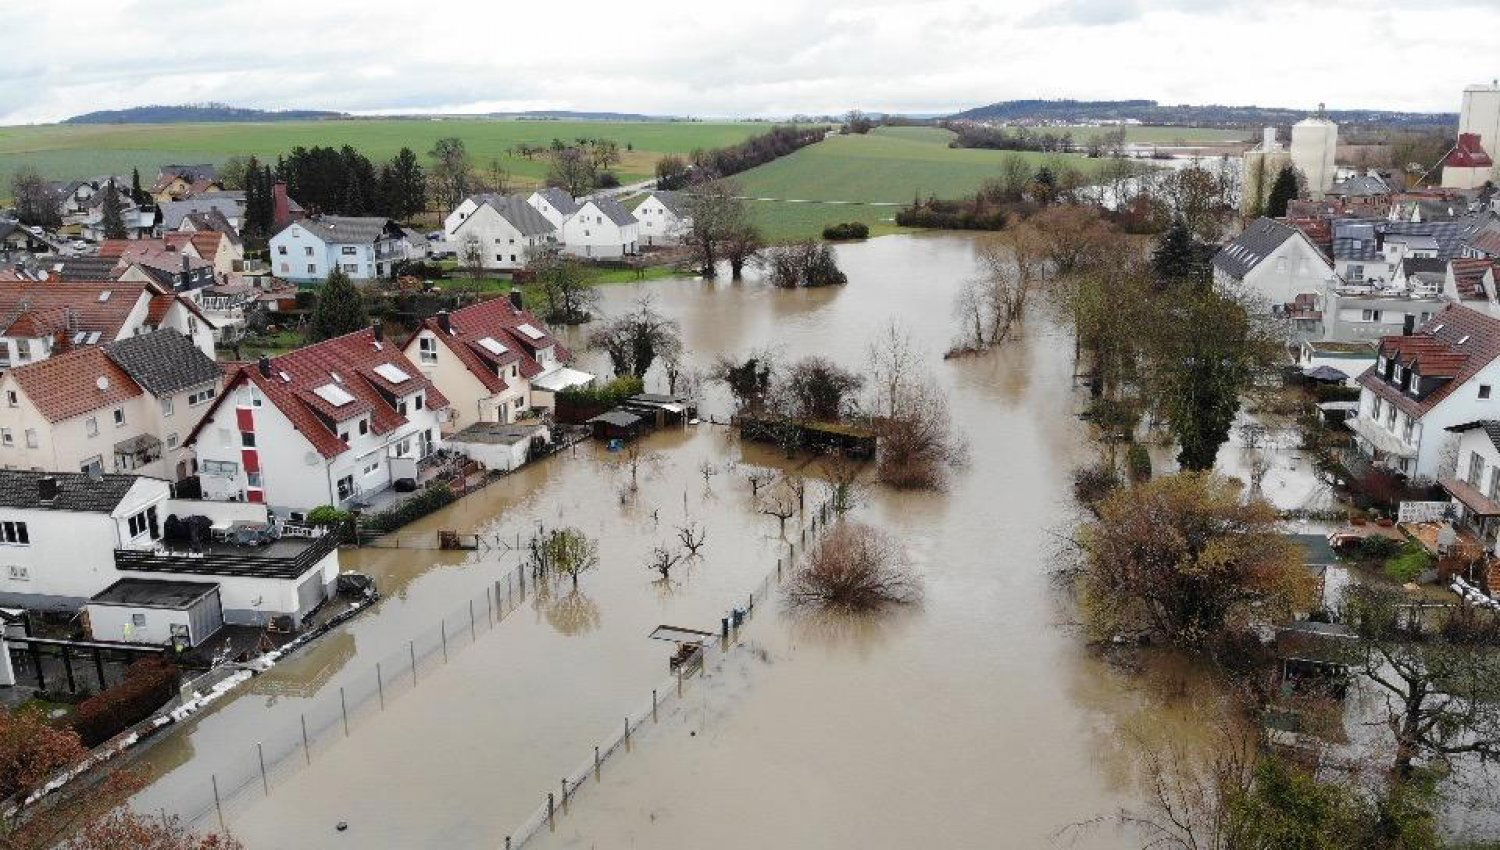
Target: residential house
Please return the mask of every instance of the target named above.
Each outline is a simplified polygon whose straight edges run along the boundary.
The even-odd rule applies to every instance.
[[[402,229],[391,219],[380,217],[321,216],[292,222],[270,238],[270,252],[274,272],[278,277],[301,284],[322,282],[336,266],[354,280],[365,281],[388,277],[396,263],[405,257]]]
[[[13,219],[0,218],[0,259],[9,262],[40,254],[53,253],[57,243],[40,232],[40,228],[33,229]]]
[[[680,244],[693,225],[688,196],[680,192],[655,190],[635,208],[634,214],[639,224],[639,237],[644,246]]]
[[[1458,255],[1464,258],[1483,258],[1500,259],[1500,215],[1491,211],[1468,218],[1461,234],[1461,248]]]
[[[148,191],[158,203],[177,201],[222,190],[223,185],[218,176],[216,167],[211,164],[175,165],[161,166],[157,180]]]
[[[1500,416],[1500,397],[1494,392],[1500,381],[1500,320],[1462,305],[1449,304],[1429,321],[1410,333],[1381,338],[1375,366],[1358,377],[1362,388],[1359,415],[1348,420],[1360,451],[1373,461],[1416,478],[1435,479],[1446,473],[1443,457],[1450,455],[1457,440],[1445,429],[1461,423]]]
[[[1450,496],[1458,526],[1470,528],[1483,542],[1486,549],[1493,553],[1500,538],[1500,419],[1480,419],[1449,426],[1446,430],[1458,435],[1453,468],[1440,471],[1439,483]]]
[[[1497,268],[1500,260],[1482,257],[1478,258],[1459,258],[1449,261],[1445,266],[1443,293],[1446,298],[1500,317],[1500,289],[1497,285]]]
[[[358,507],[400,479],[418,479],[418,469],[439,446],[448,400],[396,345],[386,341],[376,327],[341,336],[254,363],[233,364],[226,376],[226,388],[186,441],[195,448],[204,498],[268,503],[280,513],[301,515],[321,505]]]
[[[1407,256],[1398,264],[1391,283],[1398,291],[1426,294],[1437,294],[1443,292],[1447,273],[1448,263],[1436,257]]]
[[[1476,189],[1494,178],[1495,162],[1482,146],[1480,135],[1476,133],[1460,133],[1454,148],[1443,158],[1441,181],[1444,187],[1460,189]]]
[[[195,234],[174,233],[160,239],[122,240],[107,240],[101,243],[99,257],[116,259],[115,280],[150,282],[180,292],[189,292],[214,283],[216,270],[212,261],[204,258],[197,243],[189,238]],[[215,257],[224,234],[206,233],[200,239],[204,251],[211,251]]]
[[[485,269],[513,270],[524,267],[533,253],[556,245],[557,231],[554,225],[520,196],[479,195],[472,199],[478,201],[470,212],[463,215],[449,235],[449,241],[461,263],[467,264],[470,251],[477,251]]]
[[[580,210],[580,204],[565,191],[557,187],[550,187],[533,192],[526,200],[527,203],[539,212],[552,224],[553,228],[560,231],[565,221]]]
[[[126,238],[138,239],[153,233],[157,213],[155,207],[139,205],[131,201],[128,191],[122,191],[118,193],[120,215]],[[107,237],[104,221],[106,194],[101,191],[91,196],[80,212],[66,218],[65,222],[79,225],[81,237],[93,241],[101,241]]]
[[[1288,224],[1264,217],[1252,222],[1242,233],[1223,247],[1212,260],[1214,280],[1221,285],[1238,287],[1266,303],[1271,312],[1293,318],[1299,338],[1317,338],[1321,333],[1323,303],[1334,276],[1328,260],[1302,231]]]
[[[75,612],[122,579],[156,582],[199,582],[216,585],[223,623],[264,626],[277,617],[294,627],[334,592],[339,569],[338,536],[309,528],[290,529],[269,514],[264,505],[219,503],[173,498],[169,482],[144,476],[0,470],[0,605]],[[142,639],[136,631],[152,632],[154,617],[176,618],[179,612],[141,606],[120,620],[107,616],[94,624],[93,637],[110,640]],[[210,540],[194,539],[184,531],[184,520],[195,517],[212,532]],[[257,529],[254,540],[237,534],[241,529]]]
[[[0,281],[0,369],[23,365],[71,348],[122,339],[162,328],[173,328],[190,338],[199,349],[212,358],[214,353],[213,326],[190,297],[166,291],[154,284],[123,281],[103,282],[48,281]]]
[[[553,408],[552,397],[558,389],[590,383],[594,376],[566,367],[572,353],[530,312],[523,309],[518,291],[510,299],[496,298],[426,319],[404,345],[405,354],[446,397],[452,408],[444,433],[458,432],[477,422],[508,424],[529,408]]]
[[[184,220],[196,213],[218,212],[237,233],[242,224],[246,204],[244,192],[240,191],[217,192],[186,200],[158,203],[158,215],[156,225],[158,235],[184,229]]]
[[[1389,284],[1401,260],[1408,255],[1446,260],[1461,255],[1466,233],[1473,228],[1468,217],[1460,219],[1416,222],[1372,219],[1345,219],[1335,221],[1333,245],[1334,270],[1340,278],[1349,284],[1383,287]]]
[[[613,198],[595,198],[584,201],[577,212],[565,221],[561,229],[564,251],[575,255],[590,258],[617,258],[636,254],[638,250],[639,226],[633,214]]]
[[[181,443],[223,386],[220,366],[176,330],[165,329],[104,344],[73,349],[5,372],[0,378],[0,468],[54,471],[97,471],[132,472],[178,481],[194,474],[193,458]]]

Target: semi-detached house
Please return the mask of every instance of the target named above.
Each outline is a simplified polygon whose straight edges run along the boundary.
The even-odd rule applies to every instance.
[[[1358,449],[1378,464],[1418,478],[1433,480],[1453,475],[1458,437],[1447,429],[1459,424],[1500,417],[1500,320],[1464,306],[1450,304],[1411,334],[1384,337],[1379,344],[1376,364],[1357,379],[1362,388],[1359,415],[1346,421],[1355,433]]]
[[[557,243],[557,228],[540,212],[527,203],[523,196],[478,195],[466,200],[452,215],[459,216],[448,232],[450,244],[461,263],[468,264],[471,254],[477,254],[484,269],[514,270],[526,266],[531,254],[539,250],[552,248]]]
[[[417,468],[439,447],[448,401],[429,379],[374,327],[320,342],[277,357],[232,365],[226,378],[226,388],[187,440],[195,448],[204,498],[238,500],[268,504],[281,515],[297,517],[318,506],[357,507],[398,480],[417,477]]]
[[[655,190],[635,208],[634,215],[638,222],[639,238],[643,245],[679,245],[692,227],[692,218],[688,195],[676,191]]]
[[[299,283],[317,283],[326,279],[334,268],[340,269],[355,281],[388,278],[395,263],[405,259],[404,232],[393,220],[380,217],[321,216],[292,222],[270,238],[270,253],[273,271],[280,278]]]
[[[638,253],[639,225],[633,214],[613,198],[597,198],[584,201],[576,213],[567,219],[562,226],[562,239],[566,253],[587,258],[617,258]]]

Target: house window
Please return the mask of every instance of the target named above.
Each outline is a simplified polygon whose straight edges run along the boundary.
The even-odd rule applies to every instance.
[[[1403,439],[1406,443],[1411,444],[1415,426],[1415,420],[1408,416],[1404,420],[1403,431],[1402,435]]]
[[[131,613],[131,626],[137,628],[144,628],[147,624],[147,619],[145,613]]]
[[[337,487],[338,499],[342,501],[346,500],[352,496],[353,492],[353,480],[352,476],[343,476],[337,480]]]
[[[174,411],[174,399],[167,397],[160,400],[161,412],[164,417],[169,417],[173,415]]]
[[[188,395],[188,402],[191,408],[204,404],[216,397],[217,389],[211,386],[193,392]],[[252,392],[252,402],[258,407],[258,396]]]
[[[86,474],[93,474],[102,473],[103,469],[102,460],[102,456],[96,455],[92,457],[84,460],[80,466],[80,471]]]
[[[238,476],[239,465],[234,462],[224,461],[204,460],[201,464],[201,471],[206,475],[231,478]]]
[[[18,521],[5,521],[0,523],[0,542],[12,545],[29,545],[29,534],[26,522]]]
[[[307,271],[310,275],[316,273],[316,265],[311,263],[307,264]]]
[[[260,472],[246,472],[247,487],[259,488],[262,487],[262,477]]]
[[[13,434],[10,428],[0,428],[0,445],[9,446],[13,446],[14,444]]]
[[[248,431],[241,431],[240,434],[242,447],[252,448],[256,446],[256,436],[254,432]]]
[[[356,247],[350,246],[345,246],[341,248],[341,255],[351,256],[356,255],[357,251]]]
[[[401,416],[406,416],[408,411],[408,406],[407,401],[403,400],[398,403],[398,411]]]
[[[1478,399],[1491,399],[1491,385],[1481,384],[1478,388]]]
[[[351,443],[351,436],[349,432],[341,432],[339,435],[340,440],[347,444]]]
[[[129,535],[132,539],[148,533],[153,540],[160,538],[160,532],[155,505],[129,517],[127,521],[129,531]]]
[[[17,339],[17,354],[19,360],[26,360],[31,358],[31,345],[29,339]]]
[[[278,254],[283,256],[287,255],[287,247],[284,245],[278,247]]]
[[[436,339],[429,337],[421,337],[419,340],[419,358],[424,363],[436,363],[438,354]]]
[[[351,274],[357,274],[359,270],[359,265],[356,263],[346,263],[341,266],[345,272]]]
[[[99,431],[97,419],[96,417],[89,417],[85,423],[86,434],[91,437],[97,435]]]
[[[166,440],[166,447],[169,449],[177,449],[179,442],[179,437],[178,433],[174,432],[169,434]]]
[[[366,460],[362,468],[363,475],[368,475],[373,474],[379,470],[380,465],[380,461],[377,455],[371,454]]]
[[[39,448],[39,438],[36,429],[25,429],[25,437],[27,448]]]
[[[1485,466],[1484,458],[1477,452],[1471,452],[1468,473],[1467,482],[1476,487],[1481,487]]]
[[[370,426],[368,419],[361,419],[358,423],[358,433],[361,435],[365,435],[369,433]]]
[[[424,408],[424,398],[421,394],[417,394],[414,398],[413,403],[415,410],[421,410]]]
[[[1397,409],[1394,405],[1390,405],[1387,410],[1386,421],[1386,425],[1388,429],[1394,431],[1397,413]]]
[[[310,257],[313,256],[314,252],[313,248],[311,246],[307,246],[304,250],[305,250],[305,255]]]
[[[6,391],[7,406],[12,407],[18,407],[18,395],[16,391]]]
[[[126,424],[125,415],[123,408],[116,408],[113,412],[113,420],[116,427],[120,427]]]
[[[1381,319],[1381,311],[1373,309],[1364,309],[1362,312],[1362,321],[1369,322],[1379,322]]]

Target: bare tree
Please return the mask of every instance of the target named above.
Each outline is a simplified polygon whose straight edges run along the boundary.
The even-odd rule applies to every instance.
[[[35,168],[23,167],[13,173],[10,186],[13,200],[19,220],[24,224],[36,226],[51,227],[61,223],[61,197]]]
[[[863,489],[859,479],[862,464],[840,451],[826,453],[819,463],[819,467],[827,481],[830,489],[830,503],[835,514],[843,516],[855,507],[863,497]]]
[[[776,517],[779,522],[778,535],[785,537],[785,522],[797,513],[797,496],[787,487],[777,487],[762,498],[759,508],[759,512],[765,515]]]
[[[681,553],[671,551],[663,546],[659,545],[654,547],[648,559],[647,569],[657,572],[663,581],[670,580],[670,572],[683,558]]]
[[[534,272],[548,302],[547,321],[556,324],[580,324],[590,320],[600,301],[600,295],[586,266],[581,261],[550,248],[534,252],[528,259],[528,267]]]
[[[953,433],[950,413],[946,399],[929,373],[921,367],[916,349],[906,331],[893,321],[880,331],[871,346],[869,371],[872,377],[873,393],[867,405],[873,416],[878,440],[877,475],[882,482],[901,488],[928,489],[940,487],[945,480],[947,470],[963,462],[965,454],[963,442]]]
[[[641,481],[645,475],[659,470],[663,459],[660,453],[643,449],[638,442],[630,442],[621,455],[618,464],[625,474],[624,492],[632,496],[639,491]]]
[[[547,185],[561,188],[571,196],[578,197],[586,194],[594,188],[597,180],[597,171],[589,154],[580,148],[566,146],[551,151],[550,164],[546,179]]]
[[[696,557],[700,549],[706,542],[706,530],[694,522],[677,528],[678,539],[690,557]]]
[[[435,162],[428,174],[433,189],[432,196],[447,208],[455,207],[469,194],[472,168],[470,158],[462,139],[455,137],[445,137],[437,140],[429,154]]]
[[[632,375],[643,378],[658,356],[668,358],[679,355],[682,347],[680,327],[676,321],[667,318],[655,310],[650,296],[640,299],[636,311],[615,318],[594,329],[589,336],[589,345],[606,353],[617,376]]]
[[[705,460],[698,466],[698,472],[704,481],[705,489],[709,488],[712,478],[720,472],[719,467],[711,461]]]
[[[758,249],[759,235],[749,223],[748,215],[738,184],[728,180],[717,180],[695,187],[688,195],[687,204],[691,227],[682,235],[684,245],[689,251],[693,267],[705,278],[716,277],[719,260],[730,259],[729,242],[738,243],[734,251],[742,267]]]
[[[1031,267],[1016,250],[997,241],[991,240],[980,245],[978,261],[981,271],[964,282],[956,297],[954,311],[960,322],[960,342],[950,354],[976,351],[999,344],[1007,339],[1014,325],[1022,319],[1032,284],[1032,276],[1025,270]]]
[[[892,538],[873,527],[845,521],[835,526],[809,552],[805,566],[793,576],[787,587],[787,598],[792,605],[811,605],[845,611],[868,611],[889,605],[917,602],[921,597],[921,588],[900,547]]]
[[[470,235],[463,243],[460,258],[471,285],[477,292],[485,273],[485,249],[479,238]]]
[[[753,468],[746,474],[748,482],[751,486],[752,490],[752,499],[758,498],[760,490],[764,486],[774,480],[774,473],[769,470],[758,468]]]

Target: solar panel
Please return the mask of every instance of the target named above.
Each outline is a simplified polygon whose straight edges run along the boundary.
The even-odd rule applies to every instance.
[[[390,363],[386,363],[375,367],[373,371],[380,376],[394,384],[399,384],[410,379],[410,375],[395,365]]]
[[[317,396],[337,407],[350,403],[355,400],[352,395],[341,387],[331,383],[317,387],[313,391]]]
[[[501,355],[508,352],[508,348],[490,336],[479,339],[478,344],[495,355]]]

